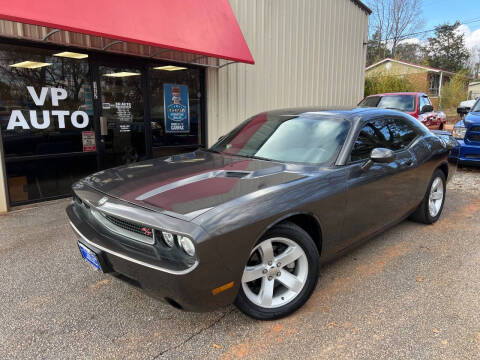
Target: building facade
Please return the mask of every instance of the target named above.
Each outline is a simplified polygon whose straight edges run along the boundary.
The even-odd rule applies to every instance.
[[[393,76],[400,76],[406,78],[413,87],[412,91],[421,92],[428,94],[436,108],[438,105],[438,99],[441,94],[442,88],[445,84],[449,83],[451,78],[455,75],[455,73],[422,65],[414,64],[394,59],[386,58],[366,68],[366,77],[377,77],[386,75]]]
[[[468,99],[471,100],[475,99],[480,98],[480,81],[471,81],[468,86]]]
[[[178,46],[171,42],[168,46],[112,33],[93,33],[91,28],[82,29],[38,20],[39,15],[35,13],[29,17],[0,11],[0,213],[12,206],[69,196],[71,184],[78,178],[103,169],[156,157],[194,150],[200,146],[208,146],[241,122],[254,114],[274,108],[315,105],[324,106],[353,106],[362,98],[369,10],[360,1],[352,0],[229,0],[220,0],[213,11],[203,14],[213,22],[221,26],[225,16],[214,17],[217,6],[227,6],[226,14],[232,11],[255,62],[237,55],[238,46],[230,45],[231,38],[225,39],[225,53],[203,50],[195,45],[202,42],[202,35],[189,47],[174,36],[177,30],[169,27],[161,32],[172,31],[171,41],[178,41]],[[204,29],[206,39],[210,33],[216,40],[230,33],[219,28],[212,35],[210,27]],[[187,6],[187,1],[180,1],[168,6]],[[121,7],[124,2],[114,2]]]

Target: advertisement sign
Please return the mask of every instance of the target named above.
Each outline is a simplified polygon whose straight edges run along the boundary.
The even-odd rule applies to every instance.
[[[95,132],[93,131],[83,131],[82,134],[83,152],[92,152],[96,151]]]
[[[164,95],[165,129],[166,133],[186,133],[190,132],[189,102],[188,91],[188,86],[184,85],[170,84],[164,84]]]

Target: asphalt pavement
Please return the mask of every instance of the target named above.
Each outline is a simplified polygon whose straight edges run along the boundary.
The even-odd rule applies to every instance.
[[[317,287],[312,297],[300,311],[283,320],[262,322],[248,318],[232,306],[210,313],[189,313],[179,311],[145,295],[142,291],[110,276],[94,272],[82,261],[64,212],[68,199],[16,210],[0,218],[0,359],[227,359],[418,359],[480,359],[480,172],[466,169],[458,172],[447,193],[446,205],[441,219],[437,224],[429,226],[406,221],[323,267]]]

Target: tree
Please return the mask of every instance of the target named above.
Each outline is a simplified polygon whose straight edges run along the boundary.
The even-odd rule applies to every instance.
[[[423,48],[420,44],[414,43],[401,43],[397,45],[395,59],[401,60],[417,64],[421,64],[423,60]]]
[[[424,25],[424,21],[421,15],[422,7],[422,0],[390,0],[390,3],[388,15],[390,26],[388,34],[391,43],[392,54],[395,58],[397,47],[401,41],[406,39],[411,35],[408,35],[418,30]]]
[[[421,15],[422,9],[422,0],[370,0],[368,3],[373,12],[371,17],[370,38],[376,41],[371,44],[376,49],[378,58],[385,58],[385,48],[389,47],[393,57],[395,57],[398,45],[404,40],[408,38],[410,34],[420,29],[425,24]]]
[[[435,30],[435,36],[428,39],[428,44],[426,47],[427,60],[430,66],[453,72],[457,72],[467,68],[468,66],[470,55],[469,50],[466,48],[465,43],[464,34],[457,31],[457,28],[461,25],[458,21],[451,25],[447,23],[436,27]]]
[[[391,53],[384,42],[381,41],[380,33],[376,32],[378,33],[373,34],[372,38],[368,41],[367,46],[367,66],[369,66],[376,62],[377,62],[386,57],[390,57]]]

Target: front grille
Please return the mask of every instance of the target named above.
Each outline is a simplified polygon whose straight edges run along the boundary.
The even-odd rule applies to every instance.
[[[472,126],[469,130],[473,132],[480,132],[480,126]]]
[[[127,231],[133,232],[153,239],[153,230],[150,228],[137,224],[121,219],[105,214],[104,217],[113,224]]]
[[[155,240],[154,230],[150,227],[127,220],[116,217],[102,212],[97,210],[92,209],[91,213],[96,220],[108,230],[115,233],[125,237],[149,244],[153,244]]]
[[[470,141],[475,142],[480,142],[480,134],[476,134],[468,133],[468,135],[467,136]]]
[[[465,158],[476,159],[480,159],[480,154],[469,154],[471,155],[466,155]]]

